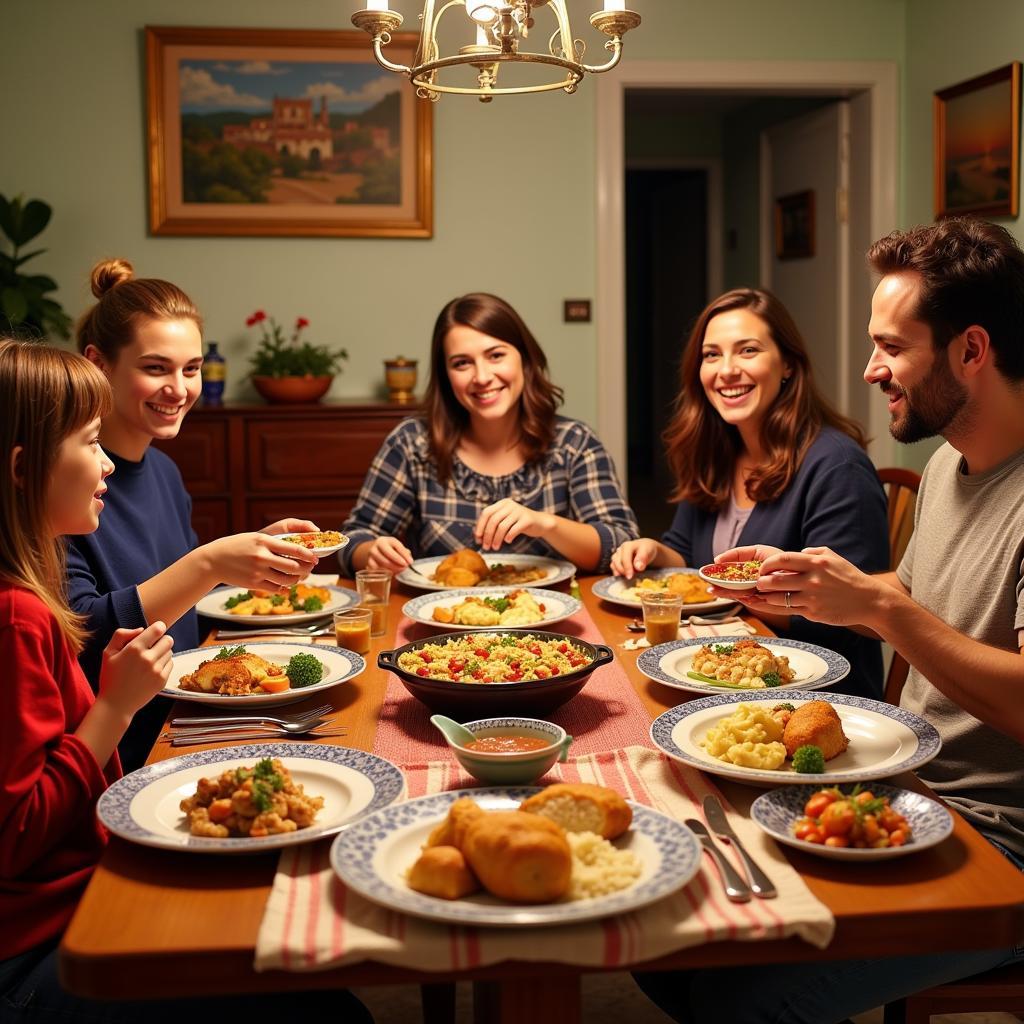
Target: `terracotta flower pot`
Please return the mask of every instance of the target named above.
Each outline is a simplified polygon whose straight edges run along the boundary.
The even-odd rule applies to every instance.
[[[268,376],[252,376],[252,382],[258,393],[268,402],[274,404],[297,403],[312,403],[320,400],[329,389],[333,380],[333,376],[289,376],[277,378]]]

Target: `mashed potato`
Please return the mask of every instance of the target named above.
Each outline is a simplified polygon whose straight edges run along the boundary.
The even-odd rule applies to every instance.
[[[782,741],[784,727],[765,707],[741,704],[733,713],[708,730],[701,744],[710,755],[728,763],[759,769],[773,770],[782,766],[786,758],[786,748]]]

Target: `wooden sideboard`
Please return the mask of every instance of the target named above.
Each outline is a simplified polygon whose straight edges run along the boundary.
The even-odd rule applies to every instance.
[[[369,400],[344,400],[314,404],[280,405],[226,403],[219,406],[197,405],[187,416],[177,438],[156,444],[177,463],[193,501],[193,525],[201,543],[232,533],[258,529],[287,516],[313,519],[323,529],[335,529],[343,522],[354,503],[371,460],[390,429],[416,410],[416,406]]]

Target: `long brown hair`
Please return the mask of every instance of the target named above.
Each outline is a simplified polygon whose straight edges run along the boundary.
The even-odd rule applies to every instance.
[[[720,511],[730,500],[736,460],[743,447],[738,428],[726,423],[708,401],[700,380],[703,342],[709,322],[716,316],[730,310],[746,309],[764,321],[791,374],[765,417],[760,432],[765,456],[746,481],[747,494],[756,502],[774,501],[786,490],[823,425],[833,427],[866,448],[866,438],[860,426],[831,407],[815,386],[806,346],[789,312],[773,294],[759,289],[733,289],[713,301],[700,313],[690,335],[680,367],[680,388],[672,418],[663,435],[669,464],[677,483],[670,500],[689,502],[708,511]]]
[[[112,402],[110,385],[100,370],[80,355],[37,343],[0,339],[0,406],[4,411],[0,419],[0,457],[3,461],[3,482],[0,486],[0,578],[32,592],[48,606],[75,653],[80,652],[85,635],[84,620],[68,608],[65,589],[64,542],[50,537],[47,501],[53,471],[62,441],[94,420],[107,414]],[[20,446],[21,480],[15,480],[11,453]]]
[[[430,451],[435,463],[438,478],[443,486],[450,478],[454,454],[469,423],[469,413],[456,399],[449,379],[444,344],[449,331],[457,325],[465,326],[512,345],[521,355],[525,385],[520,399],[519,442],[528,463],[538,460],[546,454],[554,440],[557,409],[563,401],[563,391],[549,380],[547,360],[540,346],[519,315],[505,300],[488,293],[471,293],[450,301],[440,312],[433,330],[430,361],[430,374],[424,397],[424,413],[428,431]]]
[[[165,321],[191,319],[202,331],[202,318],[188,295],[174,284],[157,278],[135,278],[131,262],[117,258],[98,262],[91,272],[91,291],[98,301],[83,315],[77,327],[76,338],[79,351],[84,353],[88,345],[93,345],[110,364],[115,362],[121,349],[130,343],[139,324],[146,319]]]

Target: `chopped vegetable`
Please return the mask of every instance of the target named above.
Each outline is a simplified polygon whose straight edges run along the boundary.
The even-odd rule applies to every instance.
[[[734,645],[728,645],[715,644],[712,649],[715,654],[721,656],[726,657],[732,654],[734,650]]]
[[[225,603],[225,608],[230,609],[244,602],[252,599],[253,595],[251,591],[246,591],[244,592],[229,598]]]
[[[235,647],[223,647],[218,654],[214,656],[213,660],[222,660],[241,656],[247,653],[245,647],[240,645]]]
[[[277,607],[285,603],[285,599],[283,595],[272,595],[270,599],[272,605]]]
[[[286,669],[286,674],[293,688],[300,688],[312,685],[320,682],[323,676],[323,664],[312,654],[301,653],[292,656]]]
[[[820,748],[813,745],[806,745],[798,748],[794,753],[792,759],[793,767],[796,772],[804,774],[820,774],[825,772],[825,759]]]
[[[265,677],[259,684],[260,689],[267,693],[282,693],[289,689],[290,681],[287,676]]]
[[[766,687],[772,688],[782,685],[782,680],[778,673],[770,671],[763,674],[761,677],[764,682]]]
[[[486,605],[499,613],[499,614],[507,610],[511,603],[507,598],[497,598],[485,597],[483,600]]]
[[[788,711],[792,713],[796,710],[795,706],[792,703],[784,702],[776,705],[772,708],[772,713],[783,711]]]

